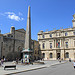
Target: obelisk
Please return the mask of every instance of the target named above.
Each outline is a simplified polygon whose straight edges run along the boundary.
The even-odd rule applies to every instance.
[[[27,23],[26,31],[25,42],[25,49],[27,49],[31,50],[31,23],[30,10],[30,6],[29,5],[28,10]]]
[[[23,61],[26,63],[28,63],[33,60],[33,50],[31,48],[31,22],[30,11],[30,7],[29,5],[28,10],[27,23],[26,31],[25,40],[25,45],[23,51],[22,50],[23,56]]]

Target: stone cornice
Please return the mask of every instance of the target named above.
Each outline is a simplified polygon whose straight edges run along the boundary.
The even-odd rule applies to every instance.
[[[47,38],[37,39],[40,40],[44,40],[55,39],[64,38],[68,38],[75,37],[75,35],[71,36],[63,36],[55,37]]]
[[[75,48],[63,48],[59,49],[61,48],[57,48],[55,49],[49,49],[39,50],[42,51],[48,51],[59,50],[75,50]]]

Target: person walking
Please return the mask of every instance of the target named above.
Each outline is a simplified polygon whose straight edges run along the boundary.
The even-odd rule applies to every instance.
[[[73,63],[74,68],[75,70],[75,59]]]
[[[22,57],[21,62],[23,65],[23,59]]]
[[[3,68],[3,57],[1,60],[1,65]]]

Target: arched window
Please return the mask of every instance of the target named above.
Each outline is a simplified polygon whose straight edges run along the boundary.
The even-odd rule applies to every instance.
[[[66,46],[67,49],[68,47],[68,42],[65,42]]]
[[[43,58],[45,58],[45,53],[43,53]]]
[[[66,58],[69,58],[69,54],[70,53],[66,52]]]
[[[51,52],[50,54],[50,58],[53,58],[53,54]]]

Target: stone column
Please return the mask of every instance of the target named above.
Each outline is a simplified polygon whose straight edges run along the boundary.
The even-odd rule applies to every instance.
[[[62,47],[65,48],[64,41],[64,37],[62,40]]]
[[[61,42],[62,42],[60,38],[60,49],[62,47]]]
[[[69,53],[69,58],[71,58],[71,60],[74,60],[74,50],[70,50]]]
[[[55,40],[55,49],[56,47],[56,38]]]
[[[57,58],[56,50],[53,50],[53,59],[56,60]]]
[[[64,54],[64,50],[61,50],[61,60],[63,57],[63,61],[65,59]]]

